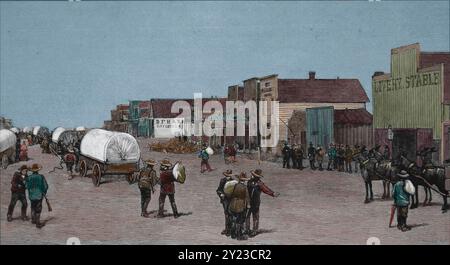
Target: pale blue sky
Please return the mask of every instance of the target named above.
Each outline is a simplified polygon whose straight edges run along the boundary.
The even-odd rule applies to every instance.
[[[375,70],[389,71],[390,49],[399,46],[419,42],[424,51],[449,51],[449,1],[397,2],[225,2],[139,2],[0,2],[0,113],[14,120],[16,126],[43,125],[50,127],[101,126],[104,120],[109,118],[110,111],[116,104],[125,103],[130,99],[149,99],[153,97],[193,97],[193,92],[202,92],[207,96],[214,95],[225,96],[227,87],[250,77],[278,73],[281,78],[306,78],[309,70],[315,70],[317,78],[358,78],[371,98],[371,76]]]

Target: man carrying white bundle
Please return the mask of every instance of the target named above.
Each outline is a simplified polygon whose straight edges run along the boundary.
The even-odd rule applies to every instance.
[[[415,193],[415,189],[413,185],[409,179],[408,180],[409,174],[404,170],[403,170],[397,175],[400,179],[394,186],[393,191],[394,205],[396,206],[397,214],[397,228],[403,232],[411,230],[411,227],[406,224],[408,213],[408,208],[410,201],[410,196]]]

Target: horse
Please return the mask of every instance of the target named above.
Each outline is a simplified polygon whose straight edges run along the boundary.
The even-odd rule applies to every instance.
[[[390,184],[393,183],[395,177],[398,170],[390,161],[383,161],[379,162],[376,158],[370,158],[363,153],[359,153],[354,155],[354,160],[359,162],[361,175],[365,183],[366,196],[365,197],[364,203],[368,203],[373,201],[372,181],[382,181],[383,185],[383,192],[382,199],[386,199],[390,198]]]
[[[432,198],[431,194],[431,190],[433,185],[438,188],[437,192],[443,197],[443,201],[442,212],[446,212],[448,208],[447,197],[449,197],[449,191],[445,187],[445,168],[443,167],[435,166],[423,169],[414,162],[410,161],[405,157],[401,156],[402,165],[404,166],[407,165],[406,168],[411,177],[411,180],[416,189],[416,193],[412,198],[413,201],[410,208],[412,209],[418,207],[418,185],[423,186],[425,191],[426,196],[423,205],[425,206],[428,199],[428,203],[431,203]],[[430,197],[428,198],[428,193]]]

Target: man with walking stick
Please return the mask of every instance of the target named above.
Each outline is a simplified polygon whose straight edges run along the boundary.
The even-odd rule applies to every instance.
[[[410,196],[415,193],[414,187],[410,180],[408,180],[409,175],[404,169],[397,175],[400,180],[394,185],[393,192],[394,204],[396,208],[397,214],[397,228],[403,232],[411,230],[411,227],[406,224],[408,213],[408,208],[410,201]],[[391,217],[389,226],[391,226],[393,215],[395,212],[391,209]]]

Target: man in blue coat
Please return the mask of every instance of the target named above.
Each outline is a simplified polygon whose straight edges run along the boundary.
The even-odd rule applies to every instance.
[[[42,201],[46,195],[48,189],[48,185],[43,175],[39,174],[39,170],[43,168],[38,164],[33,164],[30,169],[32,173],[26,180],[26,188],[28,191],[29,199],[31,203],[31,209],[32,223],[36,225],[37,228],[42,228],[45,224],[40,222],[40,217],[42,209]]]
[[[405,189],[406,182],[409,176],[405,170],[403,170],[397,175],[400,179],[394,186],[393,191],[394,205],[396,206],[397,214],[397,228],[403,232],[407,231],[412,229],[406,224],[408,213],[408,208],[410,201],[410,195]]]

